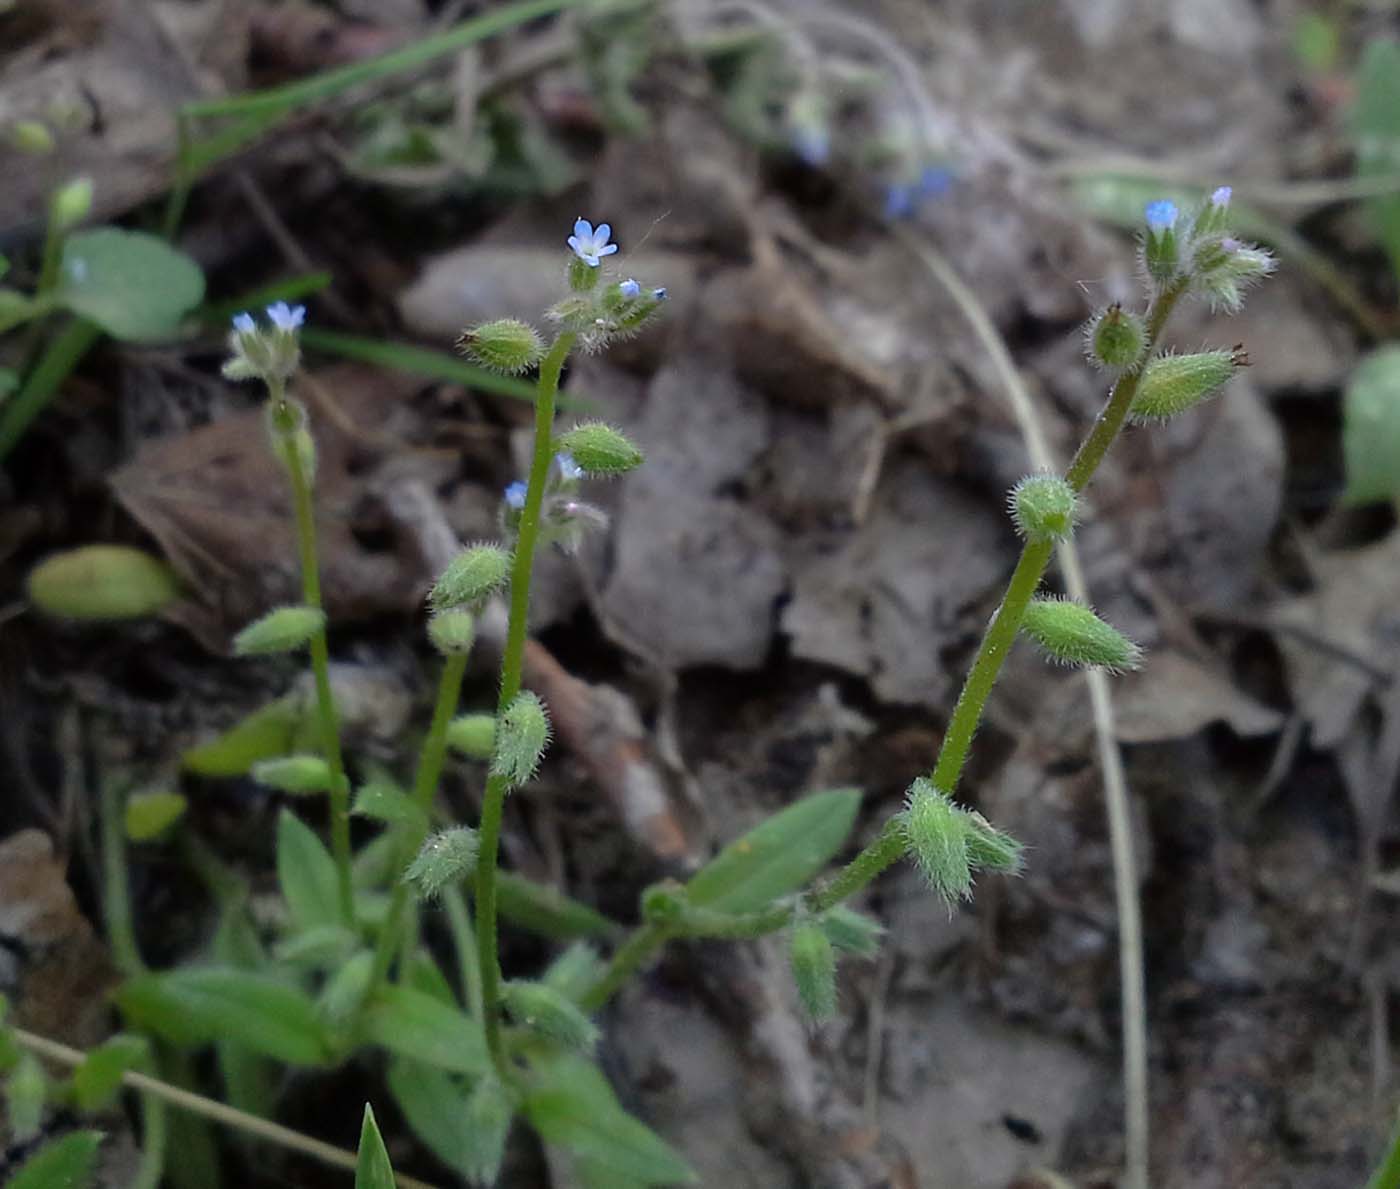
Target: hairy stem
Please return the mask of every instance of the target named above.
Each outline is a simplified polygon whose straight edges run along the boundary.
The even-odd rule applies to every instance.
[[[528,621],[530,585],[545,485],[553,451],[552,434],[557,393],[562,366],[577,337],[573,332],[560,333],[541,363],[537,390],[534,449],[512,566],[509,623],[502,663],[498,718],[520,691]],[[505,1075],[507,1071],[500,1026],[500,973],[497,940],[496,871],[504,803],[508,788],[505,778],[494,773],[488,777],[480,822],[480,842],[476,878],[476,928],[483,1015],[488,1048],[498,1069]]]
[[[413,791],[414,803],[422,810],[425,823],[429,820],[445,757],[447,730],[458,704],[467,661],[467,654],[450,654],[445,661],[440,679],[431,723],[420,753]],[[395,883],[384,925],[379,934],[366,1000],[371,999],[387,974],[396,943],[400,938],[408,897],[408,888],[401,877]],[[395,866],[401,872],[423,846],[427,832],[426,824],[404,847]]]
[[[124,824],[124,797],[115,781],[110,778],[103,778],[100,792],[101,842],[103,881],[103,908],[108,940],[116,967],[125,977],[134,977],[145,970],[136,940],[130,898]]]
[[[323,752],[331,772],[331,788],[329,794],[332,852],[336,865],[340,910],[347,926],[355,927],[349,817],[349,792],[341,749],[338,718],[330,684],[327,633],[323,624],[310,639],[309,648],[315,684],[318,721]],[[282,454],[292,487],[304,604],[321,609],[322,603],[311,478],[296,443],[296,428],[281,429],[296,424],[295,415],[277,415],[287,405],[283,385],[269,383],[270,398],[274,407],[273,423],[284,438]]]
[[[981,642],[950,719],[931,777],[936,788],[950,796],[956,789],[987,700],[1019,631],[1024,612],[1039,586],[1053,551],[1053,543],[1028,542],[1024,547],[1004,597]],[[1066,480],[1076,492],[1083,491],[1125,422],[1146,363],[1119,377],[1104,408],[1081,445],[1066,474]],[[1148,316],[1146,360],[1150,357],[1168,316],[1184,289],[1180,282],[1165,289],[1154,302]]]

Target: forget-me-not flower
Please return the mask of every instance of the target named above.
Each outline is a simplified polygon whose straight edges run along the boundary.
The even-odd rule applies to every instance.
[[[306,311],[304,306],[289,307],[286,302],[280,301],[266,308],[266,312],[269,319],[277,329],[289,333],[294,331],[303,325]]]
[[[618,252],[618,245],[609,243],[611,228],[609,223],[602,223],[595,229],[589,221],[579,217],[574,226],[574,234],[567,239],[569,246],[579,258],[592,267],[598,267],[602,257]]]
[[[527,484],[523,481],[515,481],[505,489],[504,497],[506,503],[511,509],[522,510],[525,504],[527,492]]]
[[[253,334],[256,330],[256,324],[254,318],[248,312],[243,312],[233,316],[232,323],[235,331],[240,334]]]
[[[1229,186],[1220,186],[1211,194],[1211,204],[1217,207],[1227,207],[1232,197],[1232,188]]]
[[[622,296],[629,299],[637,298],[640,294],[641,288],[638,282],[634,279],[630,278],[620,283],[619,290]]]
[[[1148,227],[1154,235],[1161,235],[1173,227],[1178,219],[1178,209],[1175,203],[1168,199],[1160,199],[1146,204],[1144,214]]]

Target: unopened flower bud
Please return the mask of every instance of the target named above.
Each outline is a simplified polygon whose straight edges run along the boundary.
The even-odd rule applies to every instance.
[[[1188,354],[1170,354],[1158,356],[1149,362],[1143,372],[1129,411],[1130,417],[1139,422],[1162,420],[1189,410],[1220,391],[1237,369],[1248,366],[1249,360],[1241,345],[1231,350],[1217,350]]]
[[[1176,226],[1179,216],[1179,211],[1175,203],[1167,199],[1161,199],[1148,204],[1144,210],[1147,227],[1143,248],[1143,258],[1148,275],[1160,282],[1170,281],[1176,274],[1179,266],[1179,246]]]
[[[67,232],[82,222],[91,211],[93,199],[93,184],[90,178],[78,178],[64,185],[54,193],[50,205],[50,220],[53,230],[58,233]]]
[[[1086,355],[1092,363],[1108,371],[1119,372],[1131,369],[1141,361],[1147,345],[1146,327],[1141,317],[1124,309],[1116,303],[1095,314],[1085,327],[1085,341]]]
[[[510,553],[496,545],[483,543],[470,547],[451,562],[432,589],[429,596],[430,605],[437,611],[460,606],[478,607],[505,583],[508,577],[512,561]]]
[[[275,609],[247,626],[234,637],[233,648],[237,656],[261,655],[290,652],[303,647],[326,625],[325,612],[315,606],[295,605]]]
[[[1041,542],[1067,540],[1072,533],[1076,519],[1077,497],[1072,487],[1061,476],[1043,473],[1026,476],[1011,491],[1008,502],[1017,533],[1027,540]]]
[[[1210,236],[1199,241],[1193,252],[1191,279],[1193,292],[1206,298],[1213,309],[1234,313],[1243,306],[1244,293],[1275,270],[1277,262],[1271,253],[1254,245],[1246,244],[1230,236]]]
[[[644,457],[634,444],[618,431],[603,423],[592,422],[579,425],[560,436],[556,441],[557,447],[571,455],[576,464],[589,474],[609,476],[624,474],[642,463]]]
[[[475,630],[475,618],[472,612],[462,607],[451,607],[435,613],[430,619],[428,625],[428,635],[435,649],[444,656],[467,654],[473,645]]]
[[[1018,874],[1022,867],[1023,845],[1010,835],[992,826],[982,814],[974,811],[965,811],[968,827],[967,842],[969,857],[975,869],[994,871],[1009,874]]]
[[[804,921],[793,928],[790,943],[790,963],[799,997],[806,1012],[813,1021],[828,1019],[836,1013],[836,988],[835,984],[836,960],[831,942],[818,924],[812,921]]]
[[[1068,599],[1041,596],[1029,603],[1022,621],[1022,629],[1050,659],[1069,665],[1100,668],[1113,673],[1139,668],[1142,658],[1141,648],[1096,615],[1089,607]]]
[[[457,341],[458,349],[483,366],[507,374],[517,374],[536,366],[544,353],[544,345],[540,335],[534,328],[516,319],[500,319],[482,324],[463,333]]]
[[[903,822],[910,849],[928,883],[950,906],[970,897],[972,884],[971,862],[967,842],[967,828],[962,811],[927,779],[919,778],[912,785],[907,796]]]
[[[544,704],[533,691],[520,691],[501,715],[497,731],[496,747],[491,763],[492,774],[505,778],[509,787],[518,787],[534,775],[550,739],[550,724]]]
[[[474,759],[489,760],[494,749],[496,722],[494,715],[482,713],[460,715],[451,721],[447,730],[447,744],[455,751]]]

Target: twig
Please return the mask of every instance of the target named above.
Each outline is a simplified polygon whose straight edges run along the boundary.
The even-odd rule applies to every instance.
[[[161,1099],[181,1109],[272,1143],[304,1154],[329,1165],[354,1170],[357,1164],[356,1154],[281,1125],[135,1071],[129,1071],[122,1076],[122,1084],[129,1088]],[[86,1060],[86,1054],[82,1051],[16,1027],[11,1033],[21,1046],[38,1055],[70,1068],[76,1068]],[[395,1174],[399,1189],[436,1189],[431,1184],[404,1174]]]
[[[1130,1189],[1146,1189],[1148,1161],[1148,1084],[1146,1013],[1141,921],[1126,783],[1115,738],[1114,715],[1107,678],[1101,670],[1086,670],[1108,815],[1118,917],[1125,1084],[1126,1186]],[[1054,459],[1033,404],[1002,339],[982,305],[942,254],[905,227],[896,225],[892,229],[902,243],[916,253],[960,309],[990,358],[1000,378],[1034,467],[1054,472]],[[1059,545],[1059,559],[1071,597],[1088,603],[1088,590],[1077,549],[1072,539]]]

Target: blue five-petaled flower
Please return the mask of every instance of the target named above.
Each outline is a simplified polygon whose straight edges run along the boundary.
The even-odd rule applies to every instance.
[[[304,323],[306,310],[304,306],[289,307],[287,303],[279,301],[267,308],[267,315],[269,319],[277,329],[289,333],[297,329]]]
[[[505,489],[504,497],[508,506],[516,510],[520,510],[524,508],[527,491],[527,484],[523,481],[515,481]]]
[[[1211,202],[1214,206],[1223,208],[1229,205],[1232,195],[1232,188],[1229,186],[1221,186],[1214,191],[1211,197]]]
[[[1147,224],[1152,233],[1156,235],[1161,235],[1174,226],[1178,217],[1178,209],[1175,203],[1168,199],[1160,199],[1147,204],[1144,214]]]
[[[640,295],[641,288],[638,282],[634,279],[629,278],[619,284],[619,290],[622,296],[629,299],[635,298]]]
[[[579,258],[592,267],[598,267],[602,257],[618,252],[618,245],[609,243],[611,228],[609,223],[602,223],[595,229],[589,221],[579,217],[574,226],[574,234],[567,239],[569,246]]]
[[[233,316],[232,323],[235,331],[240,334],[253,334],[256,330],[256,323],[252,316],[247,312],[243,312]]]

